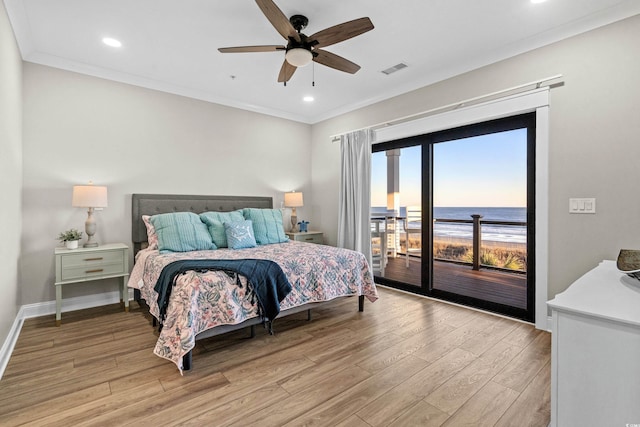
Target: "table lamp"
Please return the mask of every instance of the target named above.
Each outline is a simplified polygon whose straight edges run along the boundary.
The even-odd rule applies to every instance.
[[[296,233],[297,229],[297,218],[296,207],[303,207],[303,194],[300,192],[296,192],[294,191],[292,192],[285,193],[284,198],[284,203],[285,207],[289,207],[292,208],[291,221],[292,226],[291,231]]]
[[[83,207],[88,208],[88,216],[85,222],[85,231],[88,237],[87,241],[82,247],[97,247],[98,243],[92,240],[97,228],[96,222],[93,216],[94,208],[102,208],[107,207],[107,187],[103,186],[95,186],[91,183],[88,185],[77,185],[73,187],[72,207]]]

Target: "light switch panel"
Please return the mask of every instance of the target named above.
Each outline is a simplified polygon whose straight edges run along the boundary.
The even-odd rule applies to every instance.
[[[596,213],[596,198],[569,198],[569,213],[592,214]]]

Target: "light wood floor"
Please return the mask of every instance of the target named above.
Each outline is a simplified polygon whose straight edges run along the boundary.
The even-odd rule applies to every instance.
[[[339,301],[332,306],[315,310],[309,323],[304,312],[275,322],[276,336],[270,336],[259,327],[255,339],[248,339],[244,330],[198,342],[193,358],[194,368],[181,377],[175,365],[152,354],[155,338],[148,316],[133,302],[131,313],[123,313],[118,305],[64,313],[62,327],[55,328],[53,315],[26,321],[0,384],[0,425],[26,425],[66,426],[105,425],[281,426],[317,425],[338,426],[547,426],[550,416],[550,335],[526,324],[381,288],[379,301],[373,304],[366,301],[364,313],[358,313],[355,297]]]

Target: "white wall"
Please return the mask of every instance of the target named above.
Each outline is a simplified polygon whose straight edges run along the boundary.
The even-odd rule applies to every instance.
[[[564,86],[552,89],[550,105],[549,214],[550,218],[548,298],[551,298],[603,259],[615,259],[620,248],[640,248],[640,194],[636,188],[640,178],[640,122],[637,111],[640,104],[640,57],[637,53],[640,36],[640,15],[631,18],[394,98],[312,126],[312,188],[314,196],[314,216],[318,228],[323,230],[329,243],[337,242],[337,215],[340,162],[339,144],[330,143],[331,135],[379,123],[557,74],[564,74]],[[568,215],[568,197],[595,197],[597,201],[597,215]],[[401,81],[402,71],[388,76]]]
[[[18,267],[20,251],[22,159],[22,60],[5,10],[4,3],[0,2],[0,192],[3,196],[2,205],[0,209],[0,232],[3,242],[0,246],[0,320],[0,347],[8,335],[19,308],[18,293]]]
[[[53,254],[58,233],[70,227],[84,230],[85,210],[71,207],[72,185],[91,181],[108,187],[109,206],[97,214],[99,242],[123,242],[131,245],[131,193],[144,193],[273,196],[275,207],[280,207],[284,192],[294,189],[305,192],[305,202],[313,200],[311,191],[310,126],[299,123],[33,64],[24,63],[24,196],[20,304],[27,304],[55,300]],[[115,283],[104,281],[85,285],[66,286],[62,294],[66,297],[116,290]],[[298,213],[310,218],[311,212],[304,206]]]

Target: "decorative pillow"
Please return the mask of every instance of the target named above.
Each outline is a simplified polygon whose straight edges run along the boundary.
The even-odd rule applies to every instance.
[[[199,216],[191,212],[178,212],[174,213],[159,214],[151,217],[150,221],[155,228],[156,233],[158,237],[158,248],[161,253],[217,249],[216,245],[214,244],[205,224],[201,221]]]
[[[158,250],[158,237],[155,230],[155,227],[151,224],[149,215],[142,215],[142,219],[146,227],[148,240],[147,238],[148,245],[147,249]]]
[[[228,247],[232,249],[236,249],[251,248],[256,246],[256,242],[253,229],[252,222],[251,220],[241,220],[243,221],[227,222],[224,223],[224,228],[226,232],[226,239],[228,243]]]
[[[200,214],[200,218],[207,226],[213,241],[218,248],[223,248],[228,247],[226,233],[224,225],[225,222],[230,222],[243,221],[244,217],[241,209],[236,211],[226,212],[207,212]]]
[[[278,209],[268,209],[246,208],[243,211],[244,218],[252,221],[255,238],[258,245],[262,245],[276,243],[283,243],[289,240],[284,231],[283,225],[282,212]]]

